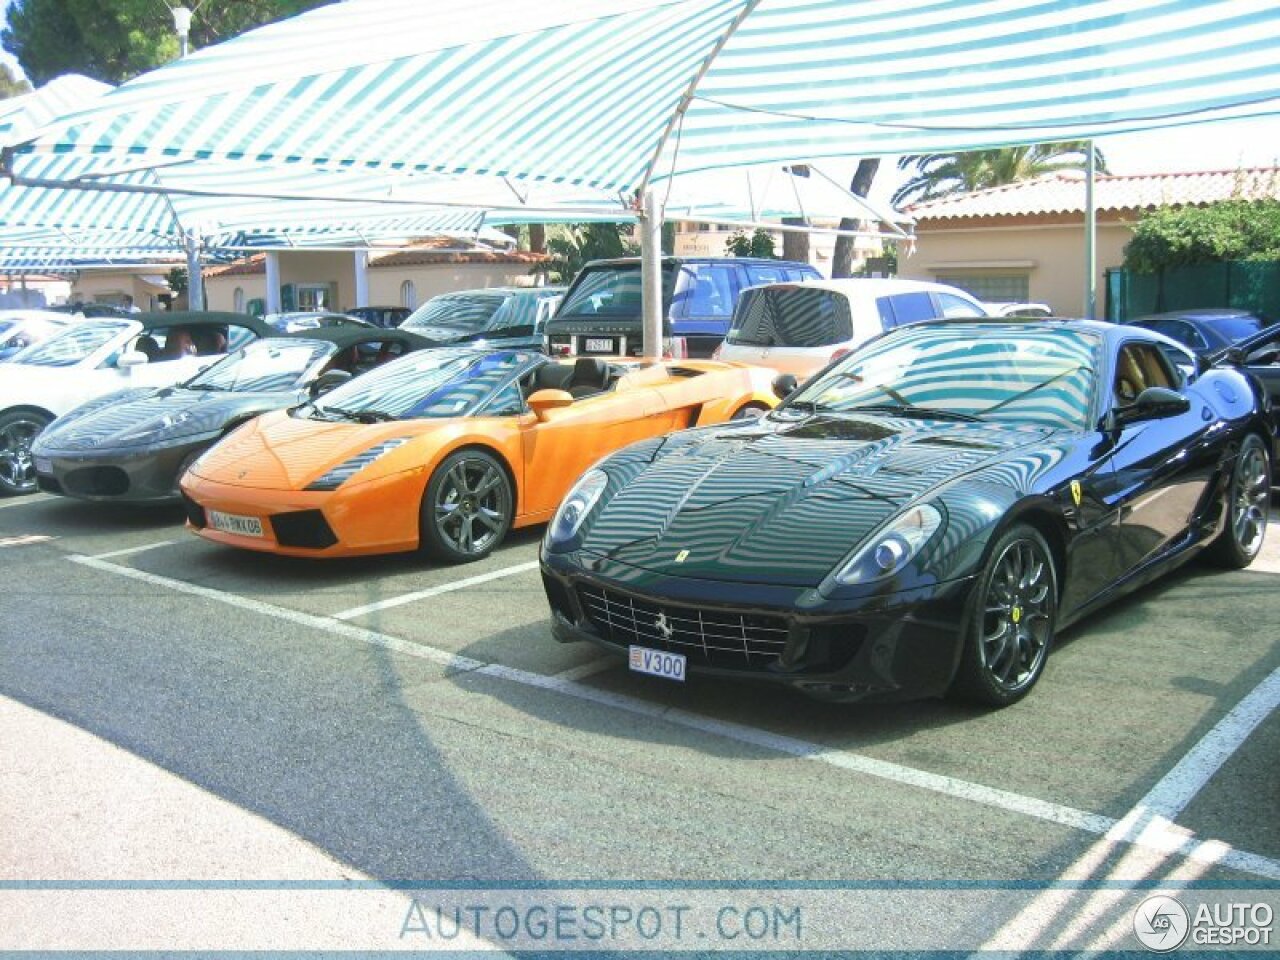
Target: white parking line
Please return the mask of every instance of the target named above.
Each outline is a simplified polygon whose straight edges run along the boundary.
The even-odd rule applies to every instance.
[[[393,597],[352,608],[333,614],[334,619],[349,620],[366,614],[383,610],[410,603],[484,583],[537,569],[538,561],[531,561],[526,563],[520,564],[442,585]]]
[[[1220,864],[1260,876],[1280,880],[1280,861],[1235,849],[1223,842],[1198,840],[1192,832],[1173,826],[1175,832],[1143,830],[1106,816],[829,747],[727,721],[722,721],[626,695],[593,688],[574,681],[481,661],[347,624],[329,617],[316,616],[119,565],[98,558],[76,555],[67,559],[89,567],[223,603],[440,664],[444,666],[557,693],[803,759],[824,763],[835,767],[1099,835],[1106,839],[1180,855],[1204,863]]]
[[[135,554],[170,545],[177,541],[172,540],[166,540],[143,545],[116,550],[101,554],[96,555],[90,559],[98,560]]]
[[[25,495],[6,499],[0,502],[0,509],[26,505],[56,499],[55,495],[42,493]]]
[[[0,548],[27,545],[50,541],[57,538],[49,535],[21,535],[17,536],[0,538]]]

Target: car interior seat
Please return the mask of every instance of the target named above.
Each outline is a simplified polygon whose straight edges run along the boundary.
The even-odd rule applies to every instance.
[[[142,335],[137,340],[133,348],[147,356],[149,362],[154,362],[161,356],[161,349],[157,341],[151,335]]]
[[[603,392],[608,388],[610,376],[610,368],[604,360],[592,357],[580,357],[575,362],[568,391],[576,398]]]
[[[1142,371],[1130,351],[1126,350],[1121,353],[1118,365],[1115,386],[1115,397],[1122,404],[1130,404],[1134,402],[1139,394],[1145,381]]]

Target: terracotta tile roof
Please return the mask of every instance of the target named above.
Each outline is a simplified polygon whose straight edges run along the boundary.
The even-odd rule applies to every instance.
[[[436,238],[416,243],[412,247],[380,254],[372,253],[369,262],[369,269],[393,267],[469,264],[535,264],[544,262],[549,258],[544,254],[517,251],[497,252],[483,249],[458,250],[462,242],[445,238]],[[228,265],[207,269],[204,276],[211,278],[261,274],[265,273],[265,255],[255,254],[245,259]],[[305,248],[298,248],[287,252],[305,252]]]
[[[1280,198],[1280,167],[1221,171],[1113,176],[1098,176],[1095,181],[1094,200],[1098,212],[1138,211],[1166,205],[1202,205],[1238,197],[1251,199]],[[1073,171],[1054,174],[1005,186],[913,205],[905,209],[919,220],[1084,214],[1085,193],[1082,173]]]

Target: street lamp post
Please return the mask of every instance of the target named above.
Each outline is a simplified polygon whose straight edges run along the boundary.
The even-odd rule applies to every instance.
[[[188,41],[192,16],[192,11],[188,7],[180,5],[171,9],[174,24],[180,43],[180,56],[185,57],[188,52]]]

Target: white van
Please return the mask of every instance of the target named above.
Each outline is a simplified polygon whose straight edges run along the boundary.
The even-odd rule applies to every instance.
[[[972,318],[989,316],[978,301],[960,289],[932,282],[895,279],[852,278],[763,285],[744,289],[737,304],[727,336],[715,354],[716,358],[764,365],[802,378],[824,367],[828,362],[894,327],[935,318]]]

